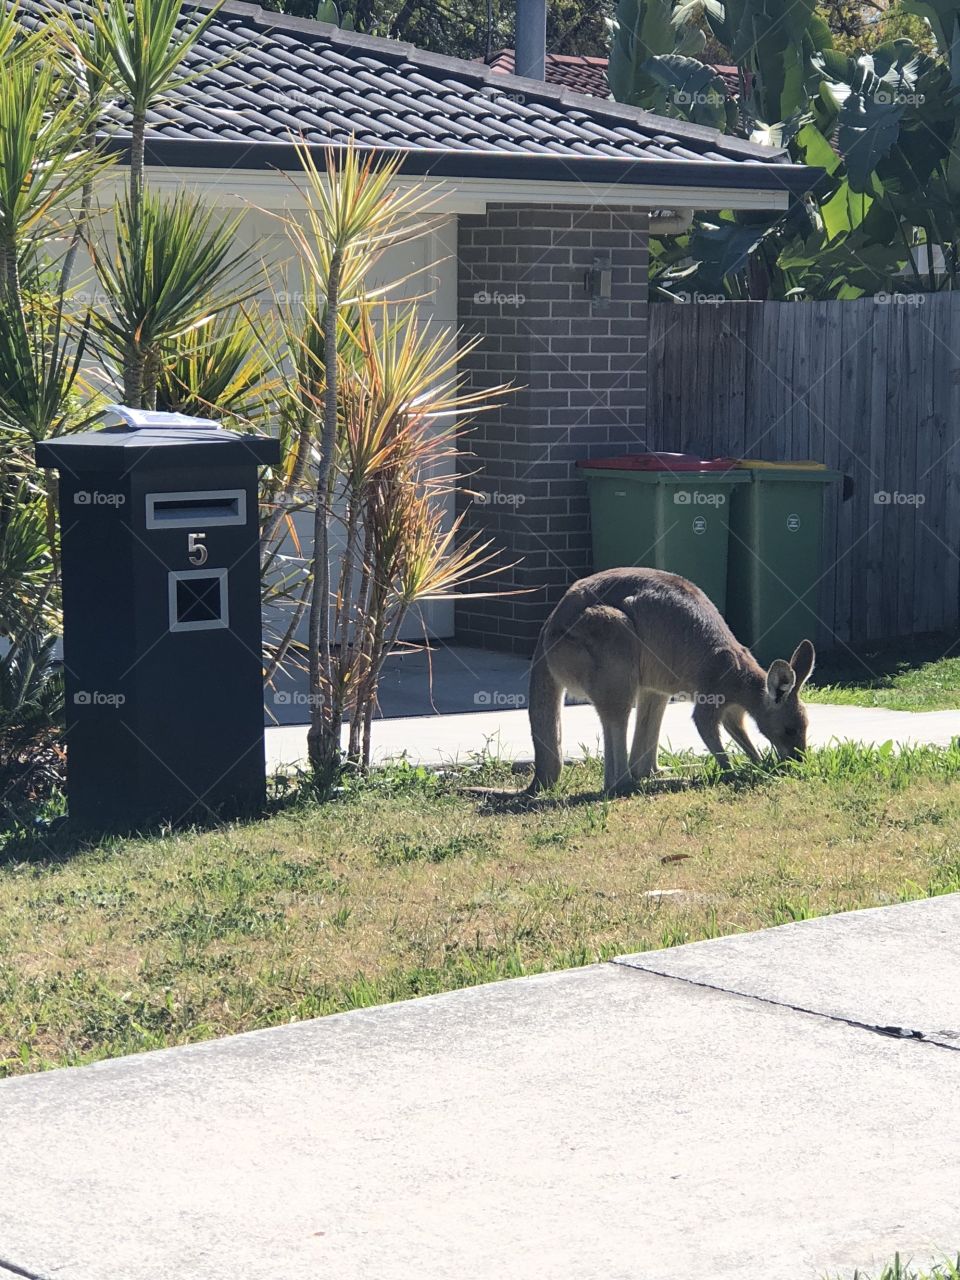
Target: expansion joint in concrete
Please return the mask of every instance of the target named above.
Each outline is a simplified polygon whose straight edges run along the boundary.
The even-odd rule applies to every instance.
[[[960,1052],[960,1032],[943,1031],[932,1034],[915,1029],[892,1025],[877,1025],[763,996],[680,975],[666,973],[614,958],[607,962],[622,969],[679,982],[739,998],[842,1024],[889,1038],[918,1042],[951,1052]],[[956,1044],[943,1043],[946,1037],[958,1039]]]
[[[36,1272],[19,1267],[14,1263],[0,1256],[0,1280],[8,1280],[9,1277],[17,1277],[23,1280],[49,1280],[49,1277]]]

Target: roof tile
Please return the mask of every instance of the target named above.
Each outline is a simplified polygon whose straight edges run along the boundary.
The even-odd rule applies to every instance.
[[[308,143],[321,145],[355,136],[370,146],[415,147],[426,152],[523,153],[542,156],[635,161],[687,158],[703,162],[783,164],[786,155],[678,121],[668,120],[628,106],[571,92],[585,87],[585,67],[594,81],[606,74],[605,59],[550,59],[550,84],[503,75],[499,65],[491,68],[313,22],[270,13],[242,0],[225,0],[189,60],[195,75],[162,110],[148,116],[148,141],[191,138],[285,144],[301,132]],[[21,0],[20,19],[33,24],[51,7],[51,0]],[[187,0],[183,19],[188,22],[209,7],[209,0]],[[68,8],[82,18],[86,0],[53,0],[53,7]]]

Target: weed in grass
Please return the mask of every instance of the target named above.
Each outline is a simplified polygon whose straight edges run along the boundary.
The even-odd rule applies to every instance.
[[[915,1270],[910,1261],[903,1261],[898,1252],[892,1262],[883,1268],[882,1272],[875,1276],[859,1270],[854,1271],[852,1280],[960,1280],[960,1253],[954,1262],[948,1259],[941,1263],[933,1265],[929,1270]],[[833,1277],[832,1280],[840,1280],[840,1277]]]
[[[422,862],[441,863],[449,859],[486,852],[487,841],[481,836],[463,833],[454,834],[444,839],[416,840],[389,833],[378,837],[375,846],[375,858],[380,865],[394,865],[412,862]]]
[[[809,919],[818,914],[818,912],[811,910],[810,902],[805,896],[792,901],[782,896],[772,904],[770,912],[770,923],[775,926],[786,923]]]
[[[537,849],[562,846],[568,843],[573,837],[577,830],[573,823],[568,823],[552,830],[548,829],[536,830],[530,836],[531,845]]]
[[[611,801],[606,798],[596,804],[592,804],[582,811],[582,821],[587,832],[594,835],[601,834],[607,831],[609,823],[611,810]]]
[[[951,846],[935,857],[931,876],[927,886],[927,892],[931,897],[960,891],[960,851]]]
[[[683,834],[689,836],[695,835],[702,831],[710,823],[712,815],[711,808],[703,803],[698,803],[681,816],[680,829]]]
[[[683,945],[691,940],[688,929],[682,923],[677,922],[663,929],[659,936],[659,946],[665,949]]]
[[[353,914],[353,908],[343,903],[333,914],[330,918],[330,922],[334,929],[341,931],[345,930]]]

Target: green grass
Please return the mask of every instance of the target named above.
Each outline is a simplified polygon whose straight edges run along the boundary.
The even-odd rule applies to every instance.
[[[882,1271],[876,1274],[857,1271],[853,1273],[852,1280],[960,1280],[960,1254],[958,1254],[955,1261],[946,1260],[941,1264],[935,1265],[929,1270],[915,1270],[909,1261],[903,1261],[898,1253],[892,1262],[884,1267]]]
[[[336,800],[321,806],[290,785],[266,820],[218,829],[119,839],[74,849],[63,834],[42,838],[27,832],[0,837],[0,1075],[9,1075],[176,1044],[608,958],[615,955],[960,889],[960,746],[902,750],[846,746],[814,752],[800,767],[766,772],[744,764],[733,782],[721,782],[712,761],[674,757],[672,776],[627,799],[610,801],[598,794],[603,770],[596,759],[565,771],[558,793],[527,807],[467,791],[469,785],[519,786],[508,768],[488,759],[461,773],[397,766],[345,787]]]
[[[881,707],[893,710],[924,711],[960,708],[960,638],[948,636],[927,636],[892,646],[859,651],[839,650],[823,655],[818,661],[812,681],[803,694],[806,701]]]

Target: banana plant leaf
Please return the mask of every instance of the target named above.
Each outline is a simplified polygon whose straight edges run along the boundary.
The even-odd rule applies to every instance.
[[[689,249],[691,257],[699,262],[698,285],[709,293],[722,293],[726,292],[728,278],[745,270],[751,254],[755,251],[764,237],[766,228],[756,226],[744,226],[731,221],[723,221],[718,224],[705,224],[691,233]]]
[[[692,23],[676,20],[671,0],[618,0],[611,26],[612,37],[608,76],[613,96],[617,101],[647,107],[662,85],[643,68],[653,56],[672,54],[690,45]]]
[[[814,237],[805,244],[794,246],[780,255],[779,264],[783,271],[802,281],[802,295],[810,300],[851,299],[880,292],[910,291],[912,279],[905,271],[908,261],[905,250],[895,250],[885,245],[868,244],[857,232],[852,237],[833,244],[825,243],[822,238]]]
[[[831,196],[820,203],[820,214],[828,242],[842,236],[846,236],[859,227],[870,210],[874,200],[874,194],[858,191],[853,188],[848,178],[844,178]]]
[[[685,119],[701,125],[722,130],[735,126],[737,115],[735,104],[728,99],[724,83],[714,69],[692,58],[670,54],[649,57],[641,66],[641,73],[650,78],[658,88],[652,103],[653,110],[671,117]]]
[[[816,47],[808,32],[815,13],[815,0],[743,0],[735,7],[731,5],[725,26],[729,32],[731,16],[736,23],[730,49],[733,60],[753,71],[749,109],[756,118],[767,121],[783,120],[807,105],[811,57]]]
[[[925,70],[928,61],[910,40],[895,40],[880,46],[872,53],[844,59],[831,52],[817,55],[813,60],[823,73],[821,96],[837,108],[837,145],[845,163],[847,177],[853,191],[869,192],[873,185],[873,174],[899,143],[902,124],[909,113],[921,104],[923,95],[917,93],[917,81]]]
[[[960,87],[960,7],[952,0],[903,0],[900,7],[903,12],[925,18],[933,32],[940,54],[949,63],[951,74],[951,86],[955,89]]]
[[[900,100],[880,101],[876,98],[857,93],[849,93],[845,99],[840,111],[838,137],[838,147],[844,159],[849,185],[855,192],[867,192],[871,189],[874,172],[882,160],[888,156],[899,140],[901,124],[906,108]]]

